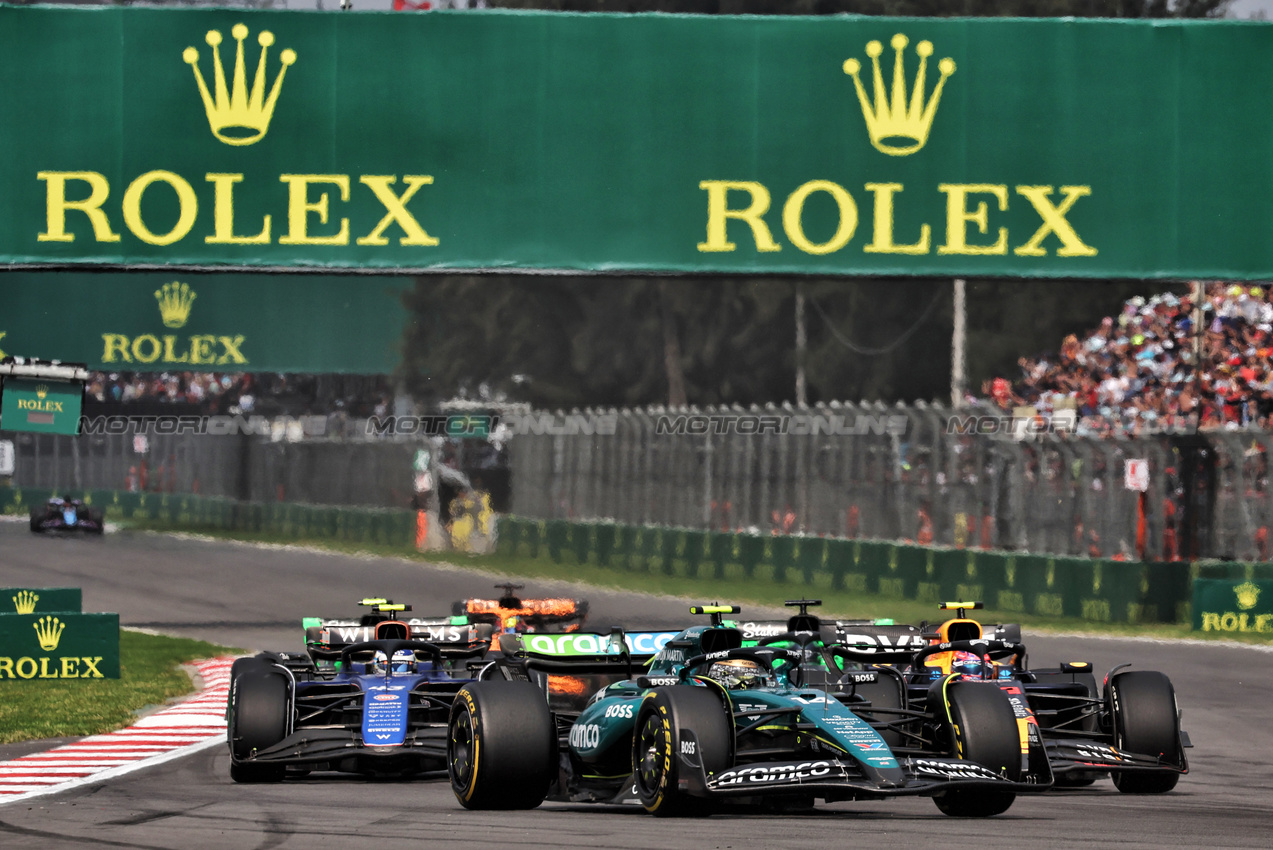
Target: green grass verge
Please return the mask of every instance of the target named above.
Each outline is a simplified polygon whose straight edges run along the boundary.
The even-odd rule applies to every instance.
[[[105,733],[128,725],[136,719],[138,711],[193,692],[191,678],[177,666],[192,660],[242,652],[201,641],[120,630],[121,677],[116,679],[60,681],[22,680],[0,680],[0,744],[56,737],[74,737]]]
[[[786,599],[809,597],[824,600],[819,613],[825,617],[854,618],[891,618],[904,624],[947,619],[933,603],[830,589],[830,574],[818,573],[811,587],[798,580],[781,584],[773,583],[770,568],[760,564],[753,576],[747,577],[737,565],[731,565],[724,578],[671,576],[656,570],[645,571],[602,567],[592,564],[554,563],[548,559],[533,559],[496,554],[479,556],[445,552],[422,553],[389,545],[351,544],[327,540],[300,540],[276,534],[201,528],[177,528],[166,522],[136,519],[121,523],[125,528],[160,531],[188,531],[218,539],[284,545],[305,545],[337,552],[370,554],[451,565],[509,577],[567,580],[610,589],[669,595],[697,600],[742,604],[745,619],[748,605],[781,606]],[[1189,624],[1143,624],[1105,623],[1074,618],[1042,616],[987,608],[976,616],[986,622],[1017,622],[1036,632],[1078,632],[1116,636],[1141,636],[1165,639],[1193,638],[1236,641],[1267,645],[1273,644],[1273,638],[1233,633],[1194,632]],[[799,580],[798,570],[789,573]]]

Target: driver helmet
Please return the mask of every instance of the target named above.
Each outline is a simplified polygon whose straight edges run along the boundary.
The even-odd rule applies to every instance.
[[[391,674],[405,674],[415,672],[415,656],[411,650],[398,650],[393,654]],[[385,675],[388,659],[385,653],[381,651],[376,651],[369,671],[375,675]]]
[[[970,678],[983,679],[987,670],[982,658],[975,653],[964,651],[958,651],[953,653],[951,661],[951,672]]]
[[[713,663],[708,671],[708,676],[728,689],[745,689],[765,685],[766,677],[764,671],[760,664],[752,659],[739,659],[729,659]]]

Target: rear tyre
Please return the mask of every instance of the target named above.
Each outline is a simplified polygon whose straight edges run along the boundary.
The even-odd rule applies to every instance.
[[[42,533],[44,529],[42,526],[43,516],[34,510],[30,514],[30,528],[32,532],[38,533]]]
[[[696,738],[695,753],[709,776],[732,766],[734,745],[732,723],[717,692],[705,687],[672,686],[656,689],[646,695],[639,708],[633,736],[633,770],[638,798],[646,811],[657,816],[701,816],[711,814],[711,801],[689,795],[680,789],[682,734],[684,730],[691,730]]]
[[[1174,690],[1167,676],[1155,671],[1132,671],[1117,676],[1111,684],[1111,702],[1116,746],[1123,752],[1160,758],[1176,764],[1180,763],[1180,742],[1177,711]],[[1173,790],[1181,774],[1176,772],[1114,772],[1112,778],[1120,793],[1158,794]]]
[[[950,732],[958,741],[963,759],[975,762],[1013,782],[1019,781],[1021,776],[1021,754],[1019,733],[1014,712],[1006,695],[997,686],[981,683],[953,683],[949,690],[951,720],[956,728]],[[1007,790],[965,788],[945,791],[934,796],[934,802],[942,813],[955,817],[988,817],[1004,813],[1014,803],[1016,792]]]
[[[257,659],[240,659],[256,663],[241,665],[237,676],[232,675],[229,717],[227,732],[231,754],[231,778],[236,782],[275,782],[283,779],[285,768],[281,765],[256,763],[248,760],[258,751],[278,743],[287,735],[290,707],[287,679],[280,672],[274,672],[268,663]]]
[[[555,776],[556,726],[541,689],[529,682],[507,681],[490,681],[468,684],[458,692],[452,707],[448,728],[448,769],[452,790],[463,807],[478,810],[535,808],[542,803]]]

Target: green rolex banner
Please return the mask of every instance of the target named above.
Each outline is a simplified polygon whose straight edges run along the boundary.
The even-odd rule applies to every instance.
[[[1241,581],[1214,579],[1195,579],[1193,583],[1193,628],[1198,631],[1237,632],[1273,634],[1273,580],[1253,580]]]
[[[115,613],[98,613],[86,614],[61,612],[46,614],[0,614],[0,679],[86,679],[119,678],[119,616]]]
[[[402,300],[412,278],[383,276],[358,279],[328,275],[115,273],[0,271],[0,357],[3,353],[81,363],[99,371],[245,371],[386,374],[395,370],[407,311]]]
[[[1232,21],[639,15],[452,11],[423,14],[0,6],[0,263],[40,266],[449,270],[489,269],[1097,278],[1273,278],[1273,88],[1267,82],[1273,23]],[[194,359],[228,352],[178,343]]]
[[[41,614],[53,612],[80,613],[82,609],[82,592],[80,588],[57,587],[25,587],[21,588],[0,588],[0,613]]]
[[[83,384],[79,382],[28,379],[8,377],[0,380],[0,431],[22,431],[74,435],[78,433],[83,396]]]

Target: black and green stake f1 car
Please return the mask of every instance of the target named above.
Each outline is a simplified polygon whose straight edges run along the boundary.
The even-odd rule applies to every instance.
[[[676,633],[650,660],[647,672],[620,632],[597,655],[563,657],[527,650],[518,636],[504,636],[502,657],[458,693],[450,715],[448,757],[451,785],[462,806],[473,809],[533,808],[546,799],[639,804],[654,815],[703,814],[731,801],[781,806],[910,795],[930,796],[947,815],[985,817],[1006,811],[1020,791],[1044,791],[1053,780],[1040,744],[1021,740],[1012,705],[1002,691],[949,677],[934,684],[925,709],[905,708],[905,685],[894,669],[859,664],[852,651],[823,645],[816,617],[805,613],[805,601],[785,632],[744,648],[742,632],[721,619],[739,611],[736,606],[695,606],[691,613],[711,615],[713,622]],[[612,681],[577,706],[564,705],[558,682],[607,674]]]

